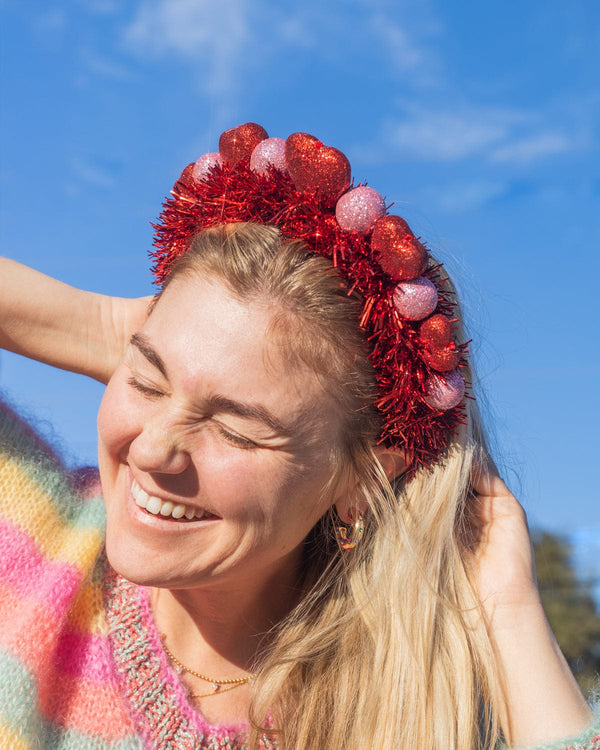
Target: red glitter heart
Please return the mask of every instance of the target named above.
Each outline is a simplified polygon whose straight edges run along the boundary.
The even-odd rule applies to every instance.
[[[425,349],[423,352],[423,358],[427,364],[435,370],[441,372],[447,372],[455,369],[459,360],[459,353],[452,344],[450,347],[438,350],[431,350]]]
[[[445,347],[453,341],[453,333],[451,321],[445,315],[438,313],[423,321],[419,327],[419,336],[426,348],[433,349],[439,349]]]
[[[297,190],[302,193],[317,193],[322,202],[328,206],[332,206],[343,193],[350,187],[351,177],[351,166],[345,155],[337,149],[325,146],[314,136],[304,133],[294,133],[287,138],[286,145],[286,158],[289,174]]]
[[[219,152],[225,162],[234,165],[240,162],[249,163],[252,152],[257,144],[268,137],[268,133],[263,127],[255,123],[247,123],[234,128],[228,129],[221,134],[219,141]]]
[[[193,178],[193,174],[194,162],[192,162],[185,167],[180,176],[178,180],[186,186],[186,187],[190,187],[194,182]]]
[[[419,337],[424,347],[423,357],[429,366],[438,371],[445,372],[452,370],[456,367],[460,356],[453,339],[452,323],[444,314],[435,314],[421,323],[419,327]]]
[[[422,274],[426,265],[426,249],[414,236],[405,220],[398,216],[389,215],[376,220],[371,239],[371,247],[376,255],[383,270],[395,281],[408,281],[416,278]]]

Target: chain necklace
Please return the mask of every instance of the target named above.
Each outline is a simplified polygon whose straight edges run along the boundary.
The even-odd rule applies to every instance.
[[[178,673],[187,673],[203,681],[210,683],[212,688],[211,692],[199,694],[194,694],[190,693],[190,698],[199,698],[206,697],[227,692],[250,682],[256,678],[256,674],[251,674],[247,676],[239,678],[221,679],[213,678],[198,672],[188,667],[178,660],[176,656],[169,650],[166,644],[166,634],[161,634],[161,638],[164,650],[169,659],[175,667]]]

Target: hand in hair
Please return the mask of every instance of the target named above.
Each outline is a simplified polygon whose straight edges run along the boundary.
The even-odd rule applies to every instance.
[[[490,458],[486,463],[475,466],[471,478],[474,494],[467,510],[468,532],[468,561],[473,584],[480,601],[503,688],[504,705],[501,717],[501,725],[506,738],[511,745],[532,745],[572,736],[584,729],[591,719],[591,713],[573,677],[547,622],[537,588],[532,548],[524,510],[499,476]]]
[[[473,497],[467,508],[468,530],[472,579],[480,601],[490,621],[498,608],[522,606],[539,600],[536,581],[533,553],[525,511],[500,477],[492,461],[489,457],[485,464],[476,464],[472,471],[471,478]]]

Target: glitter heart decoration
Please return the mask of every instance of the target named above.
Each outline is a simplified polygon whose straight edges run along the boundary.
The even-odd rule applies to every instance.
[[[451,321],[444,315],[438,313],[423,321],[419,327],[419,337],[424,348],[423,357],[428,365],[439,372],[447,372],[455,369],[458,363],[460,355],[455,345]]]
[[[386,207],[383,197],[375,190],[367,186],[359,186],[347,192],[338,200],[336,207],[336,219],[341,228],[345,231],[354,231],[363,235],[368,234],[377,220],[385,214]]]
[[[447,372],[453,370],[457,367],[459,360],[459,353],[454,346],[450,345],[448,348],[437,350],[431,350],[425,349],[423,353],[423,358],[428,365],[433,369],[439,372]]]
[[[188,250],[192,237],[203,228],[241,221],[278,226],[284,237],[303,241],[310,252],[330,259],[349,288],[364,299],[359,325],[364,330],[379,389],[375,404],[381,415],[380,443],[402,448],[414,468],[432,465],[449,445],[456,427],[466,419],[465,387],[469,385],[467,346],[460,338],[455,298],[439,265],[402,217],[386,214],[385,200],[377,191],[362,183],[351,189],[351,164],[342,152],[326,145],[310,134],[297,132],[286,138],[269,138],[265,129],[251,122],[223,132],[219,141],[219,152],[206,153],[185,168],[166,201],[155,234],[154,270],[159,284],[165,281],[175,260]]]
[[[375,223],[371,239],[371,248],[378,257],[381,267],[394,281],[408,281],[416,278],[422,274],[425,269],[427,253],[425,247],[415,238],[406,221],[399,216],[389,215],[378,219]]]
[[[286,145],[286,160],[290,176],[297,190],[302,193],[316,193],[323,204],[331,207],[343,193],[350,187],[351,179],[351,169],[350,164],[346,156],[336,148],[324,146],[322,142],[313,136],[305,133],[294,133],[287,138]]]
[[[402,282],[396,286],[393,295],[394,306],[401,317],[414,321],[424,319],[432,313],[437,305],[438,301],[438,294],[435,286],[427,277],[417,277],[419,278],[406,282]]]
[[[423,321],[419,326],[419,336],[424,345],[428,348],[433,349],[440,349],[449,345],[453,340],[453,335],[452,324],[446,316],[438,313]]]
[[[443,375],[435,375],[430,378],[426,385],[425,392],[425,400],[432,408],[446,411],[455,407],[461,402],[465,392],[465,382],[457,369]]]
[[[194,163],[193,172],[193,176],[194,180],[198,180],[202,179],[209,174],[211,169],[222,165],[223,159],[220,153],[212,152],[213,153],[208,153],[202,156]]]
[[[264,175],[268,174],[270,168],[273,167],[284,173],[287,172],[287,166],[285,158],[285,140],[280,138],[268,138],[259,142],[254,149],[250,158],[250,168],[255,171]]]
[[[257,145],[263,140],[268,139],[268,133],[263,127],[255,123],[250,122],[228,130],[224,131],[220,137],[219,142],[219,152],[224,162],[229,164],[234,165],[240,162],[249,163],[252,153]]]

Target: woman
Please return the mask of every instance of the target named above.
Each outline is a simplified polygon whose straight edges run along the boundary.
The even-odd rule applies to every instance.
[[[222,134],[219,154],[208,154],[184,170],[158,224],[155,272],[163,290],[154,302],[113,300],[74,290],[5,260],[0,344],[15,351],[109,382],[99,413],[99,461],[107,529],[88,482],[73,482],[6,408],[2,425],[3,469],[3,619],[0,735],[9,747],[337,748],[494,747],[501,731],[510,745],[600,748],[598,730],[549,629],[539,601],[525,516],[489,461],[474,401],[463,397],[471,377],[457,306],[448,279],[400,217],[387,216],[381,197],[368,188],[350,189],[350,168],[344,155],[304,134],[271,140],[260,126],[248,124]]]

